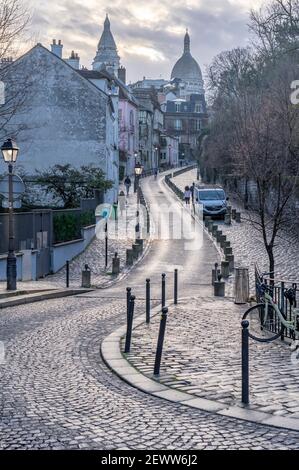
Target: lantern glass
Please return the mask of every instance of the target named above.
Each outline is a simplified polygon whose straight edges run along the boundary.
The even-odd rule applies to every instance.
[[[137,163],[135,167],[135,174],[136,176],[140,176],[142,173],[143,169],[140,163]]]
[[[19,150],[15,142],[14,142],[10,139],[9,139],[2,145],[1,150],[5,163],[15,163],[17,159]]]

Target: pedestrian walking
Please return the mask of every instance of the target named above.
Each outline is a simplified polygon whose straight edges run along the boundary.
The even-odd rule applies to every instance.
[[[120,191],[118,201],[120,214],[122,218],[123,214],[123,213],[126,207],[126,197],[124,191]]]
[[[190,187],[188,186],[185,187],[184,197],[186,205],[190,205],[191,193]]]
[[[157,178],[158,174],[158,170],[159,169],[155,168],[154,173],[155,181]]]
[[[127,196],[129,196],[130,189],[132,182],[131,184],[131,180],[128,175],[125,179],[124,182],[126,189]]]

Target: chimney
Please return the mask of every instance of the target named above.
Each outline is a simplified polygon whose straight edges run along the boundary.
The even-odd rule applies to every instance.
[[[52,53],[53,53],[57,56],[62,59],[62,52],[63,46],[61,40],[57,41],[59,42],[57,43],[56,39],[53,39],[53,43],[51,45],[51,49]]]
[[[80,58],[78,54],[73,51],[72,52],[70,58],[65,61],[73,68],[77,70],[81,69],[80,68]]]
[[[118,69],[118,77],[125,85],[126,83],[126,68],[122,66]]]

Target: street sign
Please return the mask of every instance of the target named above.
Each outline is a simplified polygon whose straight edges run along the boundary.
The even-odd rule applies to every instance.
[[[16,209],[20,209],[22,206],[22,204],[21,200],[14,200],[13,204],[13,208]],[[5,208],[9,208],[9,203],[8,199],[2,199],[2,207]]]
[[[13,199],[16,200],[20,198],[25,192],[25,185],[21,178],[17,175],[13,175]],[[5,177],[0,180],[0,194],[2,194],[7,200],[9,197],[9,175],[6,175]]]
[[[105,219],[107,220],[111,217],[112,211],[112,205],[108,203],[106,203],[99,205],[96,209],[95,215],[97,216],[95,217],[100,217]]]

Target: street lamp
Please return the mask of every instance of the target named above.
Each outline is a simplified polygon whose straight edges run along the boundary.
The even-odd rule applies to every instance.
[[[135,165],[135,175],[134,188],[134,192],[136,193],[139,186],[139,180],[141,175],[143,171],[143,167],[142,166],[138,161]]]
[[[181,154],[182,158],[180,164],[181,162],[181,166],[183,166],[184,161],[185,157],[185,153],[183,151]]]
[[[14,231],[13,208],[13,164],[16,163],[17,157],[18,157],[19,149],[16,144],[12,139],[7,139],[4,143],[1,148],[2,153],[4,161],[8,164],[9,176],[8,180],[9,184],[9,242],[8,247],[7,270],[7,290],[13,291],[17,289],[17,273],[16,258],[14,250]]]
[[[159,147],[157,146],[154,147],[155,153],[155,162],[156,168],[158,171],[159,165],[159,153],[158,155]]]

